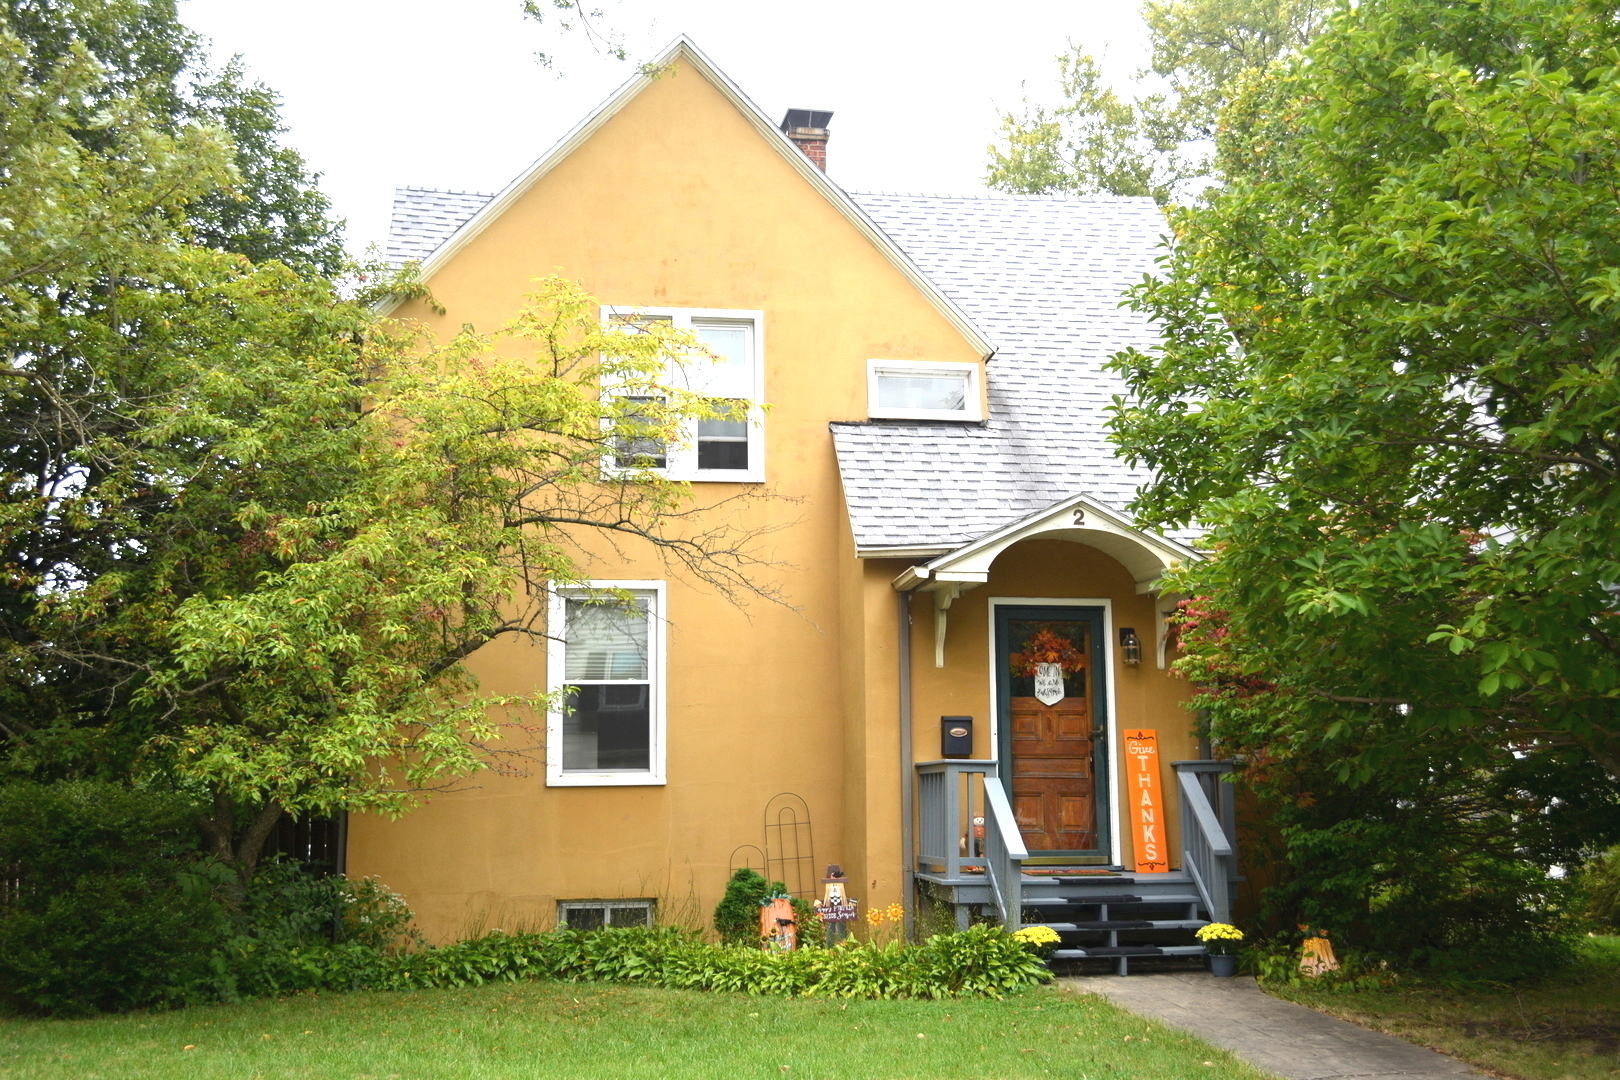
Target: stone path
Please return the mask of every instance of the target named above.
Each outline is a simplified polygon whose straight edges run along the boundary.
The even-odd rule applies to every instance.
[[[1181,973],[1063,978],[1059,983],[1067,988],[1097,994],[1121,1007],[1193,1033],[1259,1067],[1291,1080],[1446,1080],[1485,1075],[1448,1056],[1261,993],[1252,977],[1216,978],[1202,971]]]

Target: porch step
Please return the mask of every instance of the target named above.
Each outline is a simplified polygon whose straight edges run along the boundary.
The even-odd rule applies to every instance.
[[[1080,948],[1058,949],[1051,954],[1051,959],[1072,959],[1162,956],[1196,956],[1205,954],[1205,948],[1201,945],[1175,946],[1104,946]]]
[[[1042,925],[1059,932],[1065,932],[1129,930],[1195,930],[1209,924],[1207,920],[1197,919],[1169,920],[1143,920],[1121,919],[1078,922],[1047,922],[1025,925]]]
[[[1164,905],[1201,903],[1200,898],[1196,894],[1174,895],[1097,894],[1077,896],[1024,896],[1023,906],[1080,906],[1141,904]]]

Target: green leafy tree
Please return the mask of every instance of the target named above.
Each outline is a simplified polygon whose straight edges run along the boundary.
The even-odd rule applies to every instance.
[[[690,356],[697,341],[663,324],[603,329],[595,300],[557,278],[539,282],[532,304],[496,339],[467,332],[440,346],[389,335],[363,308],[274,265],[225,267],[187,292],[137,293],[123,299],[126,316],[145,328],[141,397],[121,398],[131,421],[127,439],[99,451],[97,497],[62,528],[103,528],[118,541],[98,548],[71,585],[35,579],[30,640],[15,647],[17,699],[38,690],[39,672],[95,672],[108,697],[95,708],[60,709],[38,724],[13,716],[13,765],[80,767],[87,755],[201,794],[211,808],[202,821],[215,855],[248,876],[278,816],[364,808],[395,813],[479,768],[527,769],[538,746],[532,718],[544,699],[483,696],[461,660],[499,636],[542,638],[545,587],[580,582],[588,534],[603,533],[679,564],[694,577],[735,598],[759,592],[747,531],[721,524],[735,507],[692,506],[688,487],[643,466],[604,470],[620,446],[652,440],[671,444],[715,406],[668,383],[669,366]]]
[[[171,135],[208,130],[227,148],[233,174],[213,177],[204,190],[179,192],[193,239],[208,246],[244,254],[256,261],[276,259],[334,275],[345,263],[338,223],[330,219],[330,205],[297,152],[282,144],[278,97],[264,85],[246,80],[238,61],[212,67],[203,41],[180,22],[174,0],[2,0],[0,20],[23,45],[22,74],[28,82],[41,86],[76,53],[93,62],[93,74],[84,74],[72,100],[61,99],[63,126],[93,152],[107,150],[109,131],[98,115],[105,109],[138,110],[155,130]]]
[[[1322,793],[1276,777],[1306,776],[1412,803],[1430,783],[1515,802],[1496,782],[1521,762],[1551,761],[1611,795],[1620,779],[1620,646],[1616,618],[1620,381],[1616,379],[1620,249],[1614,193],[1620,183],[1615,6],[1607,2],[1369,0],[1338,16],[1300,59],[1253,85],[1240,105],[1278,136],[1236,142],[1225,185],[1199,207],[1171,213],[1176,241],[1159,274],[1134,290],[1131,301],[1162,327],[1163,347],[1117,358],[1133,396],[1118,406],[1115,432],[1125,453],[1158,475],[1137,502],[1145,521],[1206,524],[1214,557],[1181,573],[1178,586],[1197,598],[1208,625],[1188,637],[1183,669],[1200,683],[1213,736],[1249,760],[1251,780],[1297,808]],[[1523,852],[1525,863],[1545,863],[1558,846],[1542,839]],[[1612,842],[1612,824],[1592,821],[1584,843]]]
[[[1153,196],[1161,205],[1196,194],[1193,188],[1211,176],[1213,144],[1223,108],[1242,86],[1266,72],[1277,60],[1298,51],[1324,23],[1328,0],[1151,0],[1141,7],[1151,43],[1151,62],[1126,92],[1108,86],[1097,59],[1077,45],[1058,58],[1062,105],[1029,107],[1021,114],[1003,114],[1000,142],[990,147],[989,186],[1011,192]]]
[[[478,767],[526,767],[538,701],[483,697],[460,661],[495,637],[543,635],[544,586],[577,582],[594,534],[668,559],[732,597],[760,593],[746,530],[724,525],[734,507],[695,506],[689,488],[635,462],[608,468],[624,446],[676,442],[716,406],[669,383],[671,365],[704,362],[696,340],[659,322],[603,328],[595,302],[558,278],[539,281],[531,304],[502,332],[433,343],[388,327],[361,298],[345,298],[308,258],[258,262],[202,241],[210,204],[242,175],[224,129],[176,119],[142,92],[109,92],[115,72],[82,39],[36,44],[0,28],[0,166],[9,181],[0,191],[0,452],[6,456],[0,512],[0,750],[12,776],[123,778],[196,796],[212,852],[247,878],[279,815],[367,808],[393,812]],[[152,4],[105,8],[151,14]]]

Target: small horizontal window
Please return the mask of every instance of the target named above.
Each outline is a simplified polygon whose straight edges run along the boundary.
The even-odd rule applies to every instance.
[[[981,418],[977,365],[961,363],[900,363],[873,360],[869,363],[868,382],[869,416],[879,418],[977,420]]]
[[[559,902],[558,925],[577,930],[597,930],[605,928],[650,927],[654,925],[654,900],[647,899],[629,900],[576,900]]]

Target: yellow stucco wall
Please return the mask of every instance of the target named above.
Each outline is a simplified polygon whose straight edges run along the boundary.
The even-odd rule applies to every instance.
[[[894,744],[867,737],[868,707],[887,709],[875,722],[894,725],[893,635],[868,640],[866,604],[875,592],[893,627],[893,592],[865,580],[853,556],[827,423],[864,417],[868,358],[979,361],[971,345],[890,261],[801,176],[698,71],[679,64],[647,87],[434,274],[428,283],[444,314],[410,303],[395,313],[449,335],[466,323],[492,330],[512,317],[535,276],[560,271],[609,305],[764,310],[766,464],[774,500],[741,511],[742,527],[791,524],[762,545],[779,566],[765,576],[798,611],[756,600],[741,611],[632,546],[627,561],[600,544],[590,573],[600,578],[668,580],[668,785],[656,787],[547,788],[541,762],[525,777],[482,776],[396,821],[358,815],[350,825],[350,873],[378,876],[408,898],[428,935],[439,940],[480,926],[550,921],[560,898],[657,897],[668,914],[706,916],[718,899],[734,848],[763,844],[763,810],[777,792],[796,792],[809,804],[817,863],[843,862],[863,881],[869,837],[898,831]],[[504,642],[483,649],[471,663],[491,692],[526,692],[545,682],[544,651],[527,644]],[[700,484],[696,496],[705,503],[737,492],[738,484]],[[868,791],[866,767],[874,761],[881,789]]]
[[[439,941],[485,927],[550,923],[560,899],[657,897],[666,917],[706,923],[739,845],[763,845],[765,804],[780,791],[798,793],[809,805],[817,866],[838,861],[849,871],[852,895],[879,906],[901,898],[898,603],[890,582],[906,562],[855,558],[827,422],[864,419],[868,358],[978,362],[973,345],[696,70],[681,63],[647,87],[442,266],[428,282],[443,315],[412,302],[395,313],[447,336],[466,324],[493,330],[513,316],[534,277],[558,271],[612,306],[762,310],[769,499],[736,512],[741,527],[782,526],[762,546],[777,565],[761,581],[779,587],[791,608],[756,600],[741,610],[632,545],[619,552],[586,539],[595,578],[668,581],[667,785],[548,788],[540,761],[527,776],[481,775],[396,821],[358,814],[350,823],[349,872],[379,877],[411,902],[428,937]],[[964,596],[952,610],[946,669],[934,670],[931,601],[919,596],[912,642],[919,760],[937,756],[937,716],[957,712],[989,718],[986,604],[989,596],[1111,597],[1118,625],[1136,625],[1150,644],[1154,613],[1121,566],[1095,550],[1054,540],[1017,544],[996,563],[990,583]],[[1120,721],[1159,727],[1165,760],[1194,756],[1179,685],[1152,667],[1151,644],[1142,670],[1116,672]],[[525,693],[545,684],[545,652],[529,643],[501,642],[479,651],[471,665],[492,693]],[[704,505],[737,492],[738,484],[695,484]]]

